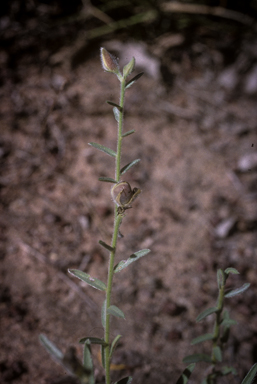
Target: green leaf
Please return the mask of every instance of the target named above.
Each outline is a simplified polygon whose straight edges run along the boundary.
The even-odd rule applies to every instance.
[[[236,368],[235,370],[233,367],[224,366],[223,368],[222,366],[221,372],[223,376],[225,376],[231,373],[234,375],[238,375],[237,374]]]
[[[213,334],[211,333],[207,333],[209,334],[205,334],[195,338],[192,340],[191,345],[194,345],[208,340],[212,340],[213,338]]]
[[[185,363],[189,363],[188,364],[192,363],[203,362],[212,363],[212,360],[210,356],[206,354],[195,354],[187,356],[183,359],[184,364]]]
[[[110,360],[111,358],[112,357],[114,352],[116,348],[120,338],[122,337],[121,335],[117,335],[113,341],[110,349]]]
[[[176,384],[186,384],[188,381],[195,367],[195,364],[190,364],[190,365],[186,367],[186,368],[183,372],[182,374],[177,381]]]
[[[113,102],[107,100],[106,102],[110,105],[111,105],[117,108],[119,112],[122,112],[122,107],[119,105]]]
[[[91,349],[89,344],[85,343],[84,345],[83,354],[83,365],[85,369],[89,372],[90,372],[88,378],[88,384],[95,384],[94,371],[93,362],[91,353]]]
[[[125,89],[127,89],[145,73],[143,72],[140,73],[134,77],[126,84]]]
[[[132,380],[132,377],[126,377],[121,379],[118,381],[114,383],[116,384],[130,384]]]
[[[118,108],[116,107],[114,107],[113,110],[114,116],[116,121],[119,123],[120,113]]]
[[[72,274],[74,276],[85,282],[91,286],[102,291],[106,291],[106,286],[103,282],[96,278],[92,278],[90,275],[83,272],[79,270],[73,269],[68,269],[68,272]]]
[[[127,260],[123,260],[118,263],[114,268],[114,272],[116,273],[121,271],[121,270],[125,268],[133,262],[144,256],[150,252],[150,250],[148,249],[144,249],[139,251],[138,251],[131,255]]]
[[[213,349],[213,353],[215,358],[218,362],[221,362],[222,360],[222,354],[221,350],[219,346],[215,346]]]
[[[126,173],[124,172],[127,172],[133,165],[137,164],[140,160],[141,159],[137,159],[129,163],[120,170],[120,174],[122,175]]]
[[[255,377],[256,379],[257,369],[257,363],[255,363],[251,368],[243,380],[241,384],[253,384]]]
[[[216,307],[212,307],[210,308],[209,308],[205,310],[199,315],[198,316],[196,319],[197,322],[200,322],[201,320],[214,313],[218,310],[217,309]]]
[[[107,346],[108,345],[104,340],[104,339],[97,338],[95,337],[85,337],[81,339],[80,338],[79,343],[82,344],[86,343],[90,345],[91,344],[95,344]]]
[[[238,322],[232,319],[224,319],[221,323],[221,325],[228,328],[232,326],[232,325],[236,325],[237,323]]]
[[[125,319],[125,316],[123,312],[116,306],[113,305],[111,306],[107,309],[107,313],[112,315],[116,317]]]
[[[106,308],[106,300],[104,300],[101,311],[101,319],[103,328],[105,329],[106,325],[106,320],[105,316]]]
[[[223,271],[227,274],[231,273],[232,274],[241,274],[234,268],[230,267],[224,270],[226,271]]]
[[[44,335],[42,333],[39,337],[40,342],[41,342],[44,347],[53,358],[57,360],[62,361],[62,360],[64,356],[62,352]]]
[[[113,252],[116,250],[114,248],[104,242],[100,240],[99,243],[101,245],[106,249],[111,252]]]
[[[136,131],[134,129],[129,131],[128,131],[122,135],[123,138],[132,134]]]
[[[116,157],[116,152],[111,149],[97,143],[91,142],[87,144],[89,144],[90,145],[101,151],[102,151],[113,157]]]
[[[98,179],[99,181],[108,182],[116,184],[118,182],[112,178],[106,177],[99,177]]]
[[[249,288],[250,284],[251,283],[245,283],[242,287],[235,289],[231,291],[224,296],[227,298],[229,298],[244,292],[245,291]]]
[[[124,66],[123,71],[123,77],[125,78],[131,74],[134,70],[135,66],[135,58],[133,57],[129,63]]]

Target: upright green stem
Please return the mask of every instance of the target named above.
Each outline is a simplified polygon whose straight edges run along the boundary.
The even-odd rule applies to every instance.
[[[114,250],[110,253],[109,262],[108,275],[106,295],[105,323],[105,334],[104,339],[107,345],[104,350],[105,364],[105,378],[106,384],[110,384],[110,325],[110,316],[107,311],[111,304],[111,295],[113,279],[114,269],[114,263],[116,251],[117,242],[120,223],[121,225],[122,216],[118,214],[118,210],[115,206],[114,219],[114,228],[111,246]],[[122,136],[123,119],[124,111],[125,82],[125,78],[121,81],[120,98],[120,104],[119,104],[121,108],[119,116],[118,130],[117,141],[117,152],[115,168],[115,179],[118,183],[120,180],[120,168],[121,158]]]

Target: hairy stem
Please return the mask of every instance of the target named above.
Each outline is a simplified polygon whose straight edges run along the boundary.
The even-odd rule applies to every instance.
[[[117,242],[120,223],[121,225],[122,216],[118,214],[118,209],[115,205],[114,220],[114,228],[111,246],[114,250],[110,253],[109,262],[108,275],[106,295],[105,323],[105,334],[104,341],[108,344],[105,348],[104,352],[105,360],[105,376],[106,384],[110,384],[110,320],[110,316],[107,311],[111,304],[111,295],[113,279],[114,269],[114,263],[116,251]],[[120,168],[121,158],[122,136],[124,109],[125,83],[125,79],[121,79],[120,100],[120,104],[121,109],[119,115],[118,129],[117,140],[117,151],[115,169],[115,179],[118,183],[120,180]]]

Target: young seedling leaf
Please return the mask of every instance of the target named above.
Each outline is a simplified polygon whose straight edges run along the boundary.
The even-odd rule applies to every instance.
[[[235,289],[226,294],[225,295],[226,298],[229,298],[237,295],[244,292],[245,291],[249,288],[250,284],[251,283],[245,283],[242,287]]]
[[[195,354],[187,356],[183,359],[183,362],[188,364],[200,362],[202,361],[203,362],[212,363],[212,360],[210,356],[206,354]]]
[[[112,178],[106,177],[99,177],[98,179],[99,181],[108,182],[116,184],[118,182]]]
[[[112,357],[114,352],[116,348],[120,338],[122,337],[121,335],[117,335],[113,341],[111,345],[110,354],[110,360],[111,358]]]
[[[84,343],[91,344],[95,344],[107,346],[108,345],[104,340],[104,339],[97,338],[95,337],[85,337],[79,340],[80,345],[81,344],[86,344]]]
[[[113,305],[111,306],[107,309],[107,313],[112,315],[116,317],[125,319],[125,316],[123,312],[117,307]]]
[[[223,368],[222,366],[221,372],[223,376],[225,376],[231,373],[234,375],[238,375],[237,374],[236,368],[235,370],[233,367],[224,366]]]
[[[91,142],[89,143],[88,144],[101,151],[104,152],[113,157],[116,157],[116,152],[111,149],[97,143]]]
[[[185,370],[184,370],[182,374],[177,381],[176,384],[186,384],[188,381],[195,367],[195,366],[194,362],[193,364],[188,365]]]
[[[226,271],[223,271],[227,274],[231,273],[232,274],[241,274],[234,268],[230,267],[224,270]]]
[[[103,328],[105,329],[106,325],[106,319],[105,315],[106,309],[106,300],[104,300],[101,311],[101,319]]]
[[[60,362],[61,362],[64,356],[62,352],[44,335],[42,333],[39,337],[39,339],[41,343],[51,356],[56,360]]]
[[[218,310],[217,309],[216,307],[212,307],[210,308],[209,308],[205,310],[199,315],[198,316],[196,319],[197,322],[200,322],[201,320],[214,313]]]
[[[102,291],[106,291],[106,286],[103,282],[96,278],[92,278],[90,275],[83,272],[79,270],[73,269],[68,269],[68,272],[72,274],[74,276],[85,282],[91,286]]]
[[[134,129],[129,131],[128,131],[123,134],[122,136],[123,138],[132,134],[136,131]]]
[[[129,163],[120,170],[120,174],[122,175],[126,173],[124,172],[127,172],[129,169],[140,161],[140,159],[137,159]]]
[[[122,107],[119,105],[113,102],[107,100],[106,102],[110,105],[111,105],[117,108],[119,112],[122,112]]]
[[[94,372],[93,359],[92,361],[91,349],[89,344],[85,343],[84,345],[83,354],[83,365],[85,369],[89,372],[90,372],[88,378],[88,384],[95,384]]]
[[[116,121],[119,123],[120,114],[119,109],[115,106],[113,109],[114,116]]]
[[[241,384],[253,384],[255,377],[256,379],[257,369],[257,363],[255,363],[251,368],[243,380]]]
[[[113,252],[116,250],[114,248],[104,242],[100,240],[99,243],[101,245],[106,249],[111,252]]]
[[[195,338],[192,340],[191,345],[194,345],[208,340],[212,340],[213,338],[213,334],[211,333],[207,333],[209,334],[205,334]]]
[[[138,74],[129,81],[128,82],[125,87],[125,89],[127,89],[145,73],[143,72],[142,72]]]
[[[126,377],[121,379],[118,381],[114,383],[116,384],[130,384],[132,381],[132,377]]]
[[[222,360],[222,354],[221,350],[219,346],[217,346],[213,348],[213,352],[215,359],[219,362],[223,361]]]
[[[114,272],[116,273],[121,271],[121,270],[125,268],[133,262],[144,256],[150,252],[150,250],[148,249],[144,249],[139,251],[138,251],[131,255],[127,260],[123,260],[118,263],[114,268]]]

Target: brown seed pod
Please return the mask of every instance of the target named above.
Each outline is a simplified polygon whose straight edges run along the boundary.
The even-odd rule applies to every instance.
[[[131,187],[129,183],[125,181],[121,181],[113,186],[111,190],[111,194],[114,202],[118,205],[119,209],[119,213],[123,213],[127,209],[132,208],[131,205],[130,205],[141,192],[140,188],[135,188],[131,189]]]

